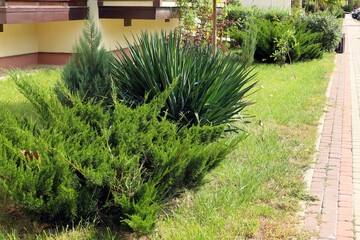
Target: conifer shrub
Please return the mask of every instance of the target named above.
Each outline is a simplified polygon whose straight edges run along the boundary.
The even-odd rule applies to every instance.
[[[134,105],[140,105],[151,100],[166,89],[177,80],[177,84],[172,90],[166,101],[163,111],[169,120],[180,121],[185,125],[210,124],[215,126],[226,123],[230,124],[236,121],[242,121],[245,114],[243,110],[252,103],[246,101],[246,96],[251,93],[252,89],[255,85],[253,69],[239,63],[237,58],[231,54],[227,54],[218,49],[213,55],[211,46],[194,46],[189,42],[183,41],[177,33],[173,32],[167,34],[163,32],[159,34],[152,34],[142,33],[141,36],[134,37],[134,44],[128,43],[129,57],[124,49],[119,46],[119,54],[114,65],[112,76],[120,98]]]
[[[247,62],[248,64],[252,64],[254,60],[254,56],[256,48],[257,42],[257,37],[258,29],[256,24],[249,24],[245,29],[241,30],[240,29],[236,27],[231,29],[230,34],[230,38],[232,39],[231,44],[233,48],[232,52],[233,52],[239,55],[239,58],[240,62]]]
[[[299,24],[295,22],[273,22],[269,20],[256,20],[258,28],[257,41],[256,49],[254,58],[259,61],[266,62],[273,62],[276,60],[271,56],[277,51],[278,47],[276,44],[276,39],[281,39],[283,34],[288,31],[293,32],[293,37],[290,39],[294,39],[295,43],[288,43],[289,46],[294,46],[289,50],[286,62],[293,61],[291,62],[320,58],[323,56],[322,43],[320,42],[322,38],[323,34],[319,32],[313,32],[307,29],[307,24],[306,22]]]
[[[31,103],[38,117],[36,122],[24,117],[18,117],[5,109],[0,109],[0,191],[5,192],[25,210],[29,213],[38,215],[48,222],[67,223],[84,219],[99,219],[119,223],[126,229],[131,229],[140,233],[150,232],[154,228],[157,214],[163,203],[185,188],[192,188],[200,185],[205,175],[219,164],[244,136],[236,135],[230,138],[223,138],[225,125],[180,127],[178,123],[166,120],[166,116],[159,117],[160,112],[176,84],[175,82],[160,95],[154,98],[147,104],[132,108],[122,103],[115,102],[112,111],[103,111],[102,101],[91,99],[85,102],[79,95],[73,95],[65,89],[57,89],[67,94],[70,104],[62,105],[53,90],[45,90],[32,81],[31,76],[15,73],[12,77],[23,94]]]
[[[322,37],[323,33],[319,32],[312,33],[311,31],[307,30],[306,25],[307,27],[307,23],[303,23],[302,25],[297,26],[297,30],[295,36],[296,39],[298,44],[295,47],[290,53],[291,57],[292,57],[293,61],[301,61],[314,59],[323,58],[322,57],[324,53],[322,50],[322,44],[320,41]]]
[[[228,14],[227,18],[232,21],[234,21],[237,23],[236,28],[240,30],[246,29],[246,24],[250,24],[253,22],[252,19],[254,17],[256,18],[258,14],[258,10],[257,10],[253,8],[246,8],[240,5],[230,5],[228,10]]]
[[[352,12],[353,8],[352,5],[348,4],[349,5],[345,5],[343,9],[345,12]]]
[[[101,44],[101,35],[90,15],[88,16],[89,20],[85,22],[85,25],[82,31],[82,34],[78,42],[73,49],[73,55],[64,67],[62,73],[62,77],[63,81],[59,81],[58,84],[64,84],[69,89],[70,93],[77,94],[85,101],[93,101],[98,102],[102,101],[103,105],[107,106],[112,104],[111,89],[110,69],[113,58],[113,54],[108,54],[104,47]],[[58,90],[62,87],[58,86],[57,91],[58,96],[62,103],[67,103],[67,96]]]

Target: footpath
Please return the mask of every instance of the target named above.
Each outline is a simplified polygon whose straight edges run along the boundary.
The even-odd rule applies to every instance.
[[[305,228],[316,232],[319,234],[312,239],[337,239],[341,240],[350,239],[360,239],[360,118],[359,114],[360,98],[360,22],[352,18],[350,14],[347,14],[344,20],[343,29],[345,33],[345,50],[343,54],[337,54],[336,59],[336,69],[330,82],[328,93],[328,104],[321,128],[321,134],[318,144],[318,151],[316,159],[309,182],[309,188],[310,194],[317,197],[317,201],[313,202],[305,211]]]

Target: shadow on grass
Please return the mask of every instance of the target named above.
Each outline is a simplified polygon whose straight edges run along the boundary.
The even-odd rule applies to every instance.
[[[11,240],[26,239],[72,239],[76,240],[99,239],[107,240],[118,239],[138,239],[138,237],[135,233],[123,232],[116,229],[111,229],[108,227],[92,222],[82,221],[76,224],[63,226],[59,226],[54,223],[43,221],[37,216],[32,216],[27,214],[21,210],[22,206],[12,201],[12,200],[8,195],[0,190],[0,240],[11,239]]]

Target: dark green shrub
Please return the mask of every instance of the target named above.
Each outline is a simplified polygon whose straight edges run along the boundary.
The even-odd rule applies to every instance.
[[[308,13],[314,13],[320,11],[324,11],[328,8],[327,7],[325,4],[321,4],[317,5],[316,2],[309,2],[309,5],[307,2],[305,8],[306,9],[308,10]]]
[[[344,10],[342,8],[334,6],[333,5],[330,9],[330,12],[337,18],[343,18]]]
[[[342,25],[341,21],[328,11],[321,12],[321,11],[315,14],[311,14],[307,15],[303,14],[300,14],[297,19],[298,24],[302,24],[306,22],[307,24],[307,29],[314,33],[323,33],[322,37],[319,39],[322,44],[322,49],[326,51],[333,51],[338,45],[341,39],[342,35]]]
[[[274,54],[279,50],[278,41],[284,38],[283,33],[293,32],[293,36],[288,39],[293,39],[292,41],[285,44],[292,47],[286,51],[287,58],[283,60],[287,62],[292,61],[292,62],[305,60],[319,58],[323,56],[322,44],[320,41],[322,38],[322,33],[316,32],[314,33],[307,29],[307,23],[298,24],[294,22],[272,22],[269,20],[257,20],[258,32],[257,42],[255,54],[255,59],[264,62],[275,62]]]
[[[151,35],[144,33],[135,39],[133,44],[128,43],[128,48],[131,56],[130,58],[122,48],[118,49],[120,53],[114,65],[113,79],[119,92],[119,96],[134,105],[140,105],[146,102],[145,94],[149,101],[169,87],[173,82],[177,81],[177,85],[171,92],[166,102],[164,110],[168,118],[187,124],[208,124],[217,125],[242,120],[244,110],[250,103],[243,98],[250,93],[255,84],[251,73],[252,69],[248,68],[243,64],[239,64],[235,56],[218,51],[213,54],[211,47],[194,46],[187,42],[183,42],[176,33]]]
[[[290,12],[288,11],[278,9],[266,10],[261,10],[254,8],[247,8],[240,5],[231,5],[229,6],[227,19],[235,21],[237,22],[237,28],[241,30],[246,29],[248,24],[253,24],[253,19],[257,19],[261,20],[264,19],[269,20],[273,22],[276,21],[281,21],[285,20],[290,16]]]
[[[297,31],[295,35],[296,41],[297,39],[297,44],[293,50],[290,53],[293,62],[294,61],[299,61],[315,59],[321,58],[323,55],[323,51],[322,51],[320,39],[322,38],[322,33],[313,33],[310,31],[306,29],[306,23],[301,25],[297,26]]]
[[[254,56],[256,48],[257,41],[257,37],[258,29],[256,24],[251,25],[249,24],[247,28],[241,31],[236,27],[232,28],[230,32],[230,38],[232,39],[231,46],[237,50],[232,50],[234,53],[239,55],[240,62],[247,62],[248,64],[252,64],[254,60]]]
[[[282,33],[287,31],[288,29],[292,29],[290,25],[282,24],[278,24],[277,22],[273,22],[269,20],[265,20],[261,19],[263,20],[257,20],[256,23],[258,27],[257,42],[255,54],[255,59],[262,62],[272,62],[275,60],[271,57],[274,52],[275,52],[276,48],[276,44],[275,39],[280,39]]]
[[[348,12],[352,12],[353,8],[352,9],[352,5],[345,5],[343,9],[344,11]]]
[[[80,98],[67,93],[71,106],[61,105],[54,92],[50,90],[46,91],[31,81],[31,76],[13,74],[13,79],[26,98],[30,100],[38,116],[38,122],[32,122],[23,117],[18,117],[1,108],[0,122],[0,191],[5,192],[28,212],[36,214],[47,221],[55,221],[60,224],[83,219],[101,219],[105,221],[114,221],[141,233],[149,232],[154,228],[156,215],[164,200],[173,196],[181,189],[194,187],[202,183],[203,176],[218,165],[243,137],[239,134],[230,139],[223,138],[224,126],[197,126],[179,128],[178,124],[167,121],[165,116],[159,119],[159,113],[176,82],[160,96],[149,103],[133,109],[121,103],[115,103],[113,111],[103,112],[102,102],[90,100],[85,103]],[[23,155],[20,150],[37,151],[40,158]],[[66,92],[65,88],[60,91]]]
[[[229,9],[228,10],[228,14],[227,18],[230,20],[236,21],[237,25],[237,28],[241,30],[245,28],[246,28],[246,24],[248,24],[252,22],[252,18],[256,16],[257,16],[258,13],[256,9],[242,7],[241,5],[230,5]]]
[[[85,102],[93,98],[96,102],[103,101],[104,106],[112,104],[111,93],[110,68],[110,62],[114,59],[112,55],[107,53],[103,46],[101,46],[101,35],[91,18],[85,23],[85,25],[78,43],[75,46],[73,55],[63,69],[62,76],[63,81],[70,92],[78,94]],[[67,103],[67,96],[58,91],[58,96],[62,103]]]
[[[258,13],[258,19],[264,19],[272,21],[272,22],[277,21],[285,21],[290,15],[290,11],[283,10],[277,9],[270,9],[272,10],[260,11]]]

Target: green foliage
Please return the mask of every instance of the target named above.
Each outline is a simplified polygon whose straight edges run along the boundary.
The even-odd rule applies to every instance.
[[[212,43],[213,21],[213,0],[178,0],[177,3],[179,7],[180,16],[178,29],[180,34],[189,41],[191,41],[197,45],[209,45]],[[217,14],[217,47],[224,48],[226,43],[223,39],[227,34],[227,28],[232,25],[232,22],[226,19],[227,13],[227,5],[225,4],[222,9],[221,13]]]
[[[101,34],[96,27],[94,22],[90,16],[89,19],[86,23],[82,31],[82,35],[73,50],[74,52],[73,56],[65,66],[63,69],[62,76],[66,86],[71,92],[77,94],[86,102],[93,98],[96,103],[102,101],[104,105],[108,105],[112,104],[111,94],[110,71],[110,63],[112,60],[112,55],[108,54],[103,46],[101,46]],[[58,90],[58,96],[62,103],[67,103],[68,100],[66,96]],[[62,87],[59,86],[56,88],[60,89]]]
[[[280,38],[275,38],[274,44],[275,43],[276,44],[276,48],[275,52],[270,56],[274,58],[274,61],[278,62],[280,65],[284,65],[288,58],[291,62],[290,53],[290,51],[294,49],[298,44],[298,43],[295,37],[295,31],[293,30],[287,29],[286,31],[282,33]]]
[[[339,7],[334,6],[330,8],[330,12],[337,18],[343,18],[344,11],[343,9]]]
[[[178,124],[167,121],[166,116],[159,118],[159,113],[176,82],[149,103],[133,109],[121,103],[115,103],[113,111],[104,112],[101,101],[96,104],[94,99],[83,103],[81,98],[73,95],[64,89],[58,89],[67,94],[71,107],[61,104],[53,90],[46,90],[33,82],[31,76],[15,73],[11,76],[23,94],[32,104],[38,117],[38,122],[33,122],[24,117],[18,117],[4,109],[0,109],[0,191],[6,192],[13,200],[21,205],[27,212],[36,214],[45,220],[65,223],[82,219],[101,219],[105,221],[114,221],[141,233],[147,233],[153,229],[156,215],[164,200],[173,196],[180,190],[197,186],[202,183],[203,176],[218,165],[244,136],[238,135],[230,139],[223,138],[224,126],[197,126],[180,128]],[[32,151],[34,155],[23,154],[20,150]],[[34,157],[36,151],[40,158]]]
[[[246,24],[253,23],[252,18],[257,16],[257,10],[253,8],[246,8],[240,5],[230,5],[229,8],[228,15],[227,17],[229,20],[236,21],[237,25],[236,26],[237,29],[242,30],[246,28]]]
[[[114,65],[113,77],[120,97],[135,105],[141,105],[147,100],[151,100],[166,89],[177,80],[176,87],[172,89],[171,93],[167,99],[165,107],[163,111],[167,118],[187,124],[208,124],[217,125],[242,120],[244,115],[243,111],[250,103],[244,99],[254,86],[252,70],[238,63],[235,56],[218,51],[212,54],[212,49],[206,46],[193,46],[187,42],[183,43],[176,33],[150,35],[145,33],[134,39],[134,44],[127,43],[131,57],[127,56],[125,49],[119,48],[120,53]]]
[[[247,62],[250,64],[254,61],[254,56],[256,48],[257,40],[258,29],[256,25],[252,25],[254,26],[249,26],[245,32],[244,31],[242,46],[243,50],[241,56],[242,61]]]
[[[283,32],[286,32],[287,30],[291,30],[293,29],[291,25],[283,24],[277,24],[276,22],[272,22],[269,20],[260,19],[256,21],[258,27],[257,44],[255,53],[255,57],[258,61],[262,61],[271,62],[275,59],[271,58],[272,54],[276,51],[276,44],[275,39],[280,39]]]
[[[254,58],[258,61],[265,62],[272,62],[277,61],[281,64],[292,61],[292,62],[317,58],[321,57],[323,53],[321,41],[323,34],[320,32],[313,32],[307,29],[307,22],[302,20],[299,24],[296,20],[298,15],[302,16],[300,12],[295,9],[291,17],[288,12],[276,10],[270,11],[264,11],[260,13],[253,9],[249,9],[239,6],[235,6],[230,8],[235,11],[229,11],[229,17],[238,18],[236,26],[232,27],[230,33],[232,40],[232,47],[235,48],[235,52],[239,53],[241,61]]]
[[[263,11],[259,11],[258,18],[265,19],[272,21],[272,22],[277,21],[285,21],[289,18],[290,14],[290,11],[277,9],[271,9],[269,10]]]
[[[256,48],[258,30],[257,25],[253,24],[253,25],[249,24],[246,29],[240,30],[240,29],[236,27],[231,29],[230,36],[232,40],[231,45],[232,43],[233,47],[239,51],[238,53],[240,61],[241,62],[247,62],[248,64],[252,64],[254,60],[254,56]],[[232,51],[236,53],[238,52],[236,51]]]
[[[348,4],[350,5],[345,5],[344,7],[344,11],[348,12],[352,12],[353,8],[352,5]]]
[[[307,29],[314,33],[323,33],[322,37],[321,37],[319,42],[323,43],[322,44],[322,49],[329,52],[333,51],[338,45],[341,39],[342,35],[342,23],[332,14],[328,11],[321,12],[321,11],[314,14],[307,14],[309,15],[301,14],[299,15],[297,20],[298,24],[301,24],[307,22]]]
[[[321,48],[322,44],[320,40],[323,34],[320,32],[313,33],[310,31],[306,29],[307,23],[297,26],[297,31],[295,35],[298,44],[296,45],[292,51],[290,51],[290,54],[292,61],[299,61],[315,59],[322,58],[324,52],[323,52]]]
[[[254,8],[247,8],[240,5],[230,5],[229,7],[227,19],[232,20],[237,22],[237,28],[241,30],[246,29],[248,24],[252,24],[254,22],[253,19],[264,19],[272,21],[272,22],[277,21],[281,21],[285,20],[290,16],[290,12],[285,10],[276,9],[266,10],[261,10]]]

